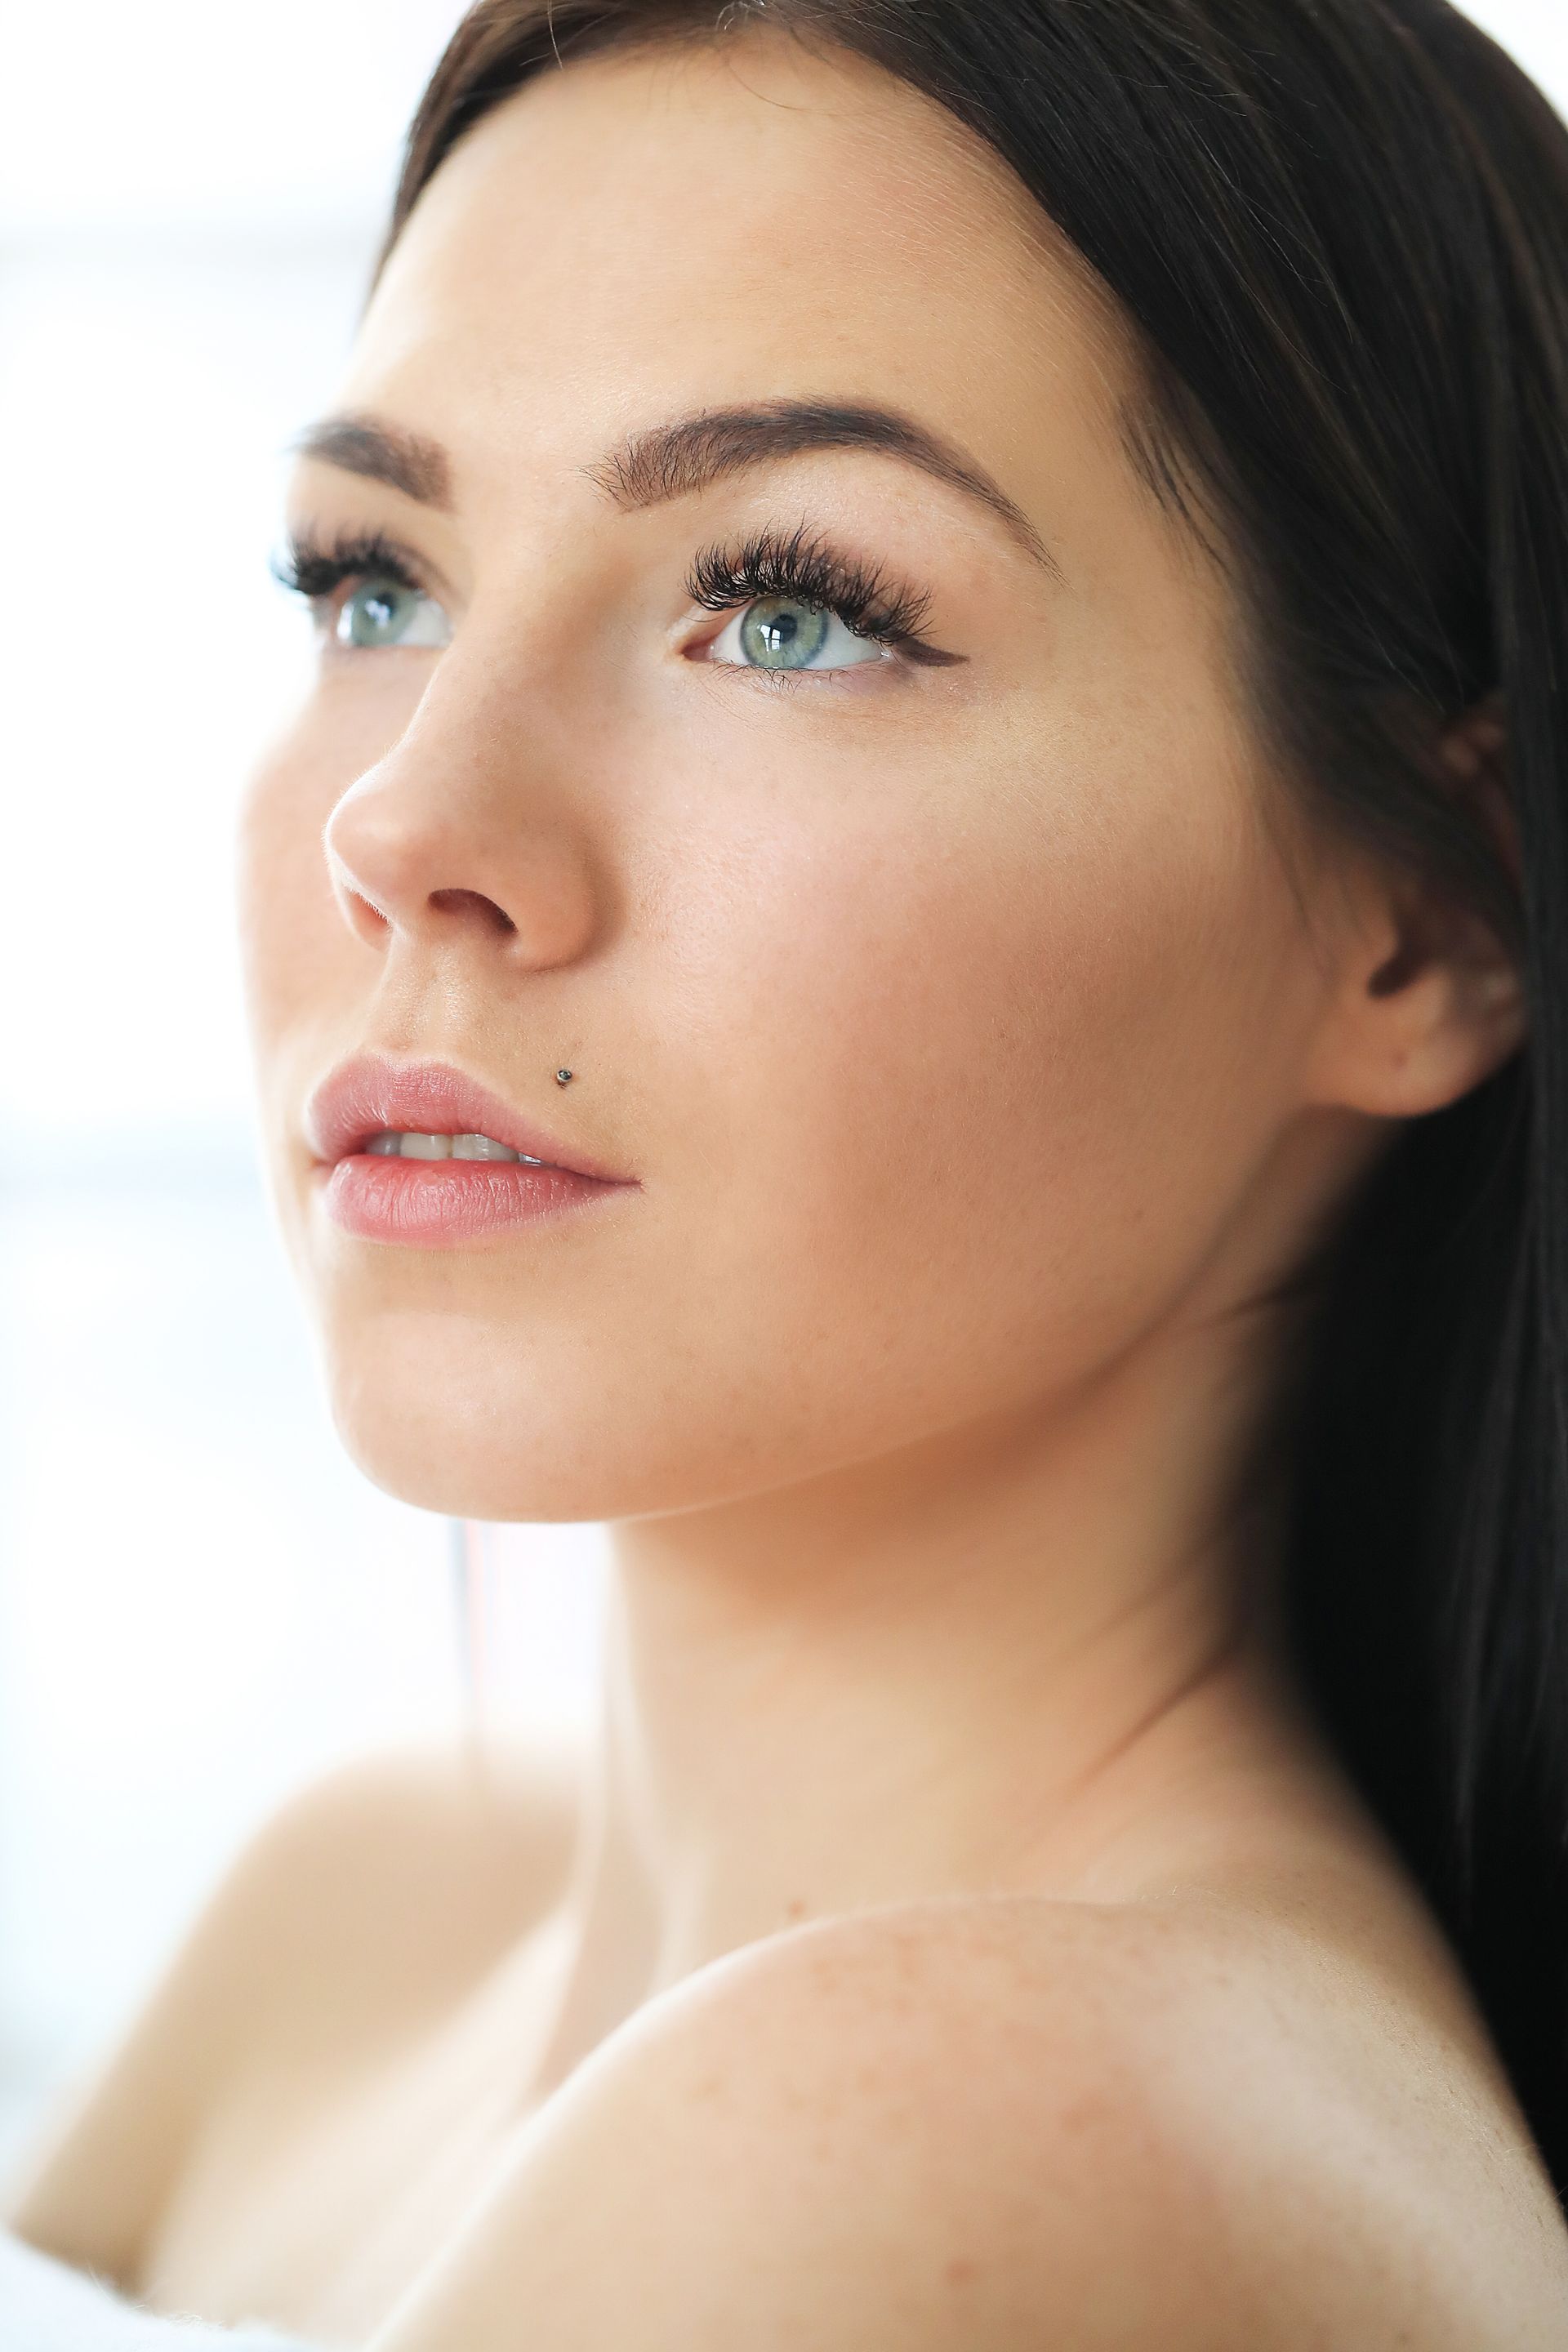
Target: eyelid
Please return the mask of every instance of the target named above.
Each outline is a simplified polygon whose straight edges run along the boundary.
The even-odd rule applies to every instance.
[[[931,591],[892,577],[887,566],[838,543],[831,532],[806,519],[786,531],[772,522],[728,540],[706,543],[695,554],[684,583],[688,593],[702,609],[731,614],[762,598],[784,593],[835,614],[856,635],[915,661],[936,653],[923,629]]]
[[[820,668],[774,669],[762,663],[710,662],[711,668],[793,684],[809,679],[816,687],[826,679],[840,691],[864,691],[858,683],[862,672],[892,670],[895,678],[881,681],[882,688],[907,685],[924,668],[968,665],[972,656],[936,645],[924,627],[933,592],[874,557],[868,558],[828,530],[804,521],[789,532],[772,523],[735,540],[708,544],[696,555],[685,584],[695,604],[730,617],[759,600],[780,593],[830,611],[861,641],[880,649],[883,658]],[[710,645],[720,631],[700,641]]]
[[[931,599],[931,590],[890,575],[888,566],[839,545],[830,532],[805,520],[789,530],[772,524],[700,547],[689,561],[683,585],[698,610],[721,614],[721,626],[700,642],[710,643],[734,614],[773,593],[796,594],[834,613],[853,634],[880,649],[883,658],[820,670],[776,671],[759,664],[718,662],[710,666],[745,674],[843,681],[855,671],[892,667],[902,675],[927,666],[967,664],[970,656],[934,646],[922,628]],[[454,592],[440,569],[420,550],[374,525],[340,524],[329,530],[303,517],[288,527],[284,562],[271,565],[277,578],[313,604],[322,604],[353,583],[378,575],[390,578],[440,604],[455,629]],[[321,584],[309,584],[315,565]]]
[[[790,688],[807,682],[815,688],[826,683],[843,690],[861,690],[851,683],[875,673],[890,671],[906,678],[911,665],[904,647],[868,637],[858,640],[869,649],[869,657],[819,667],[773,667],[762,663],[712,658],[710,649],[758,598],[752,597],[728,607],[721,615],[719,626],[697,642],[704,656],[702,667],[722,677],[760,678],[769,684]]]
[[[337,576],[316,594],[328,595],[348,582],[376,576],[389,577],[449,608],[455,596],[452,586],[439,568],[421,551],[376,526],[338,525],[328,530],[307,518],[286,526],[283,556],[271,563],[274,576],[293,592],[317,600],[300,575],[312,560],[332,570]]]

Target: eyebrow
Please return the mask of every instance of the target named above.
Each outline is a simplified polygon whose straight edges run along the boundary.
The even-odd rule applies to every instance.
[[[387,485],[420,503],[448,512],[452,506],[451,468],[447,451],[435,441],[367,415],[347,414],[324,418],[307,426],[289,444],[291,453]]]
[[[1059,581],[1062,567],[1026,514],[968,454],[909,415],[870,403],[783,398],[695,412],[630,435],[598,459],[577,468],[621,512],[641,510],[700,492],[719,481],[806,450],[858,447],[889,454],[959,490],[994,513],[1031,558]],[[452,510],[452,467],[447,451],[436,441],[367,414],[328,416],[306,428],[292,445],[296,453],[385,484],[424,505]]]
[[[910,416],[886,407],[861,403],[781,399],[700,412],[631,436],[604,458],[582,469],[623,511],[642,509],[698,491],[725,478],[805,450],[853,447],[880,451],[918,467],[993,510],[1034,559],[1059,577],[1059,565],[1026,515],[968,455]]]

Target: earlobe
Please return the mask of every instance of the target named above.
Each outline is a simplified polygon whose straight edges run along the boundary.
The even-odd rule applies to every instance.
[[[1528,1028],[1526,989],[1515,958],[1492,924],[1448,887],[1372,859],[1359,865],[1352,892],[1360,910],[1344,950],[1337,1002],[1331,1007],[1323,1036],[1318,1099],[1385,1117],[1414,1117],[1448,1106],[1489,1076],[1522,1045]],[[1507,777],[1507,732],[1500,695],[1493,691],[1474,704],[1432,741],[1432,786],[1463,800],[1517,890],[1521,877],[1521,850]]]
[[[1419,1116],[1448,1106],[1491,1076],[1521,1045],[1528,1027],[1522,986],[1511,963],[1493,943],[1488,953],[1453,945],[1439,954],[1407,947],[1367,979],[1365,992],[1362,1061],[1363,1108],[1393,1117]],[[1403,964],[1403,977],[1390,978],[1396,960]]]
[[[1451,1019],[1468,1031],[1479,1063],[1474,1085],[1502,1065],[1524,1042],[1529,1026],[1527,992],[1515,951],[1500,938],[1491,924],[1471,909],[1448,909],[1447,954],[1451,966],[1454,1003]],[[1522,847],[1510,785],[1507,719],[1500,688],[1491,690],[1447,727],[1439,741],[1439,754],[1518,895],[1523,887]]]
[[[1376,904],[1347,946],[1336,988],[1320,1035],[1312,1099],[1384,1118],[1414,1118],[1448,1106],[1488,1078],[1521,1047],[1529,1028],[1525,989],[1516,961],[1481,917],[1413,877],[1377,877],[1368,868],[1363,875]]]

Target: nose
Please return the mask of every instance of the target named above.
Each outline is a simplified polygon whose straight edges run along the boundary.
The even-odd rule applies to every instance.
[[[497,951],[517,965],[552,966],[582,954],[595,921],[594,876],[582,816],[552,793],[537,730],[464,693],[461,679],[443,677],[438,696],[434,682],[406,731],[392,749],[342,793],[324,827],[323,843],[332,889],[346,924],[366,946],[384,951],[399,940],[429,948]]]

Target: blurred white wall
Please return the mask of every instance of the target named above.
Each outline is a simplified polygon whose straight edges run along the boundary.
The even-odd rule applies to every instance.
[[[24,2141],[47,2098],[127,2014],[240,1837],[293,1785],[347,1752],[456,1726],[461,1692],[447,1526],[373,1490],[340,1453],[257,1172],[231,915],[231,827],[246,765],[304,676],[303,619],[268,577],[288,436],[331,396],[379,234],[405,119],[458,13],[458,0],[278,0],[254,11],[196,0],[74,0],[70,8],[12,4],[0,16],[0,425],[8,456],[0,601],[1,1003],[7,1009],[0,1064],[0,2164]],[[581,1721],[588,1702],[604,1545],[600,1529],[497,1530],[492,1632],[502,1717]]]
[[[126,2015],[228,1853],[286,1789],[342,1753],[455,1721],[458,1689],[446,1527],[374,1493],[338,1452],[256,1175],[230,918],[229,829],[246,762],[296,683],[304,638],[266,573],[285,439],[325,402],[350,335],[408,110],[458,10],[456,0],[272,0],[250,9],[204,0],[9,0],[0,22],[0,423],[8,457],[0,588],[4,1055],[0,1055],[0,2161],[56,2084]],[[499,1543],[497,1670],[508,1715],[580,1720],[587,1704],[603,1541],[591,1528],[510,1530]],[[1568,107],[1566,0],[1492,0],[1473,9]]]

